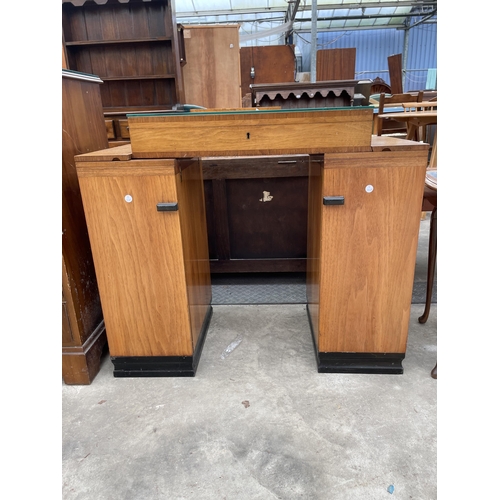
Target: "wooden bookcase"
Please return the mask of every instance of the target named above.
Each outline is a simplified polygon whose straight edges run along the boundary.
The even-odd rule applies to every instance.
[[[62,0],[62,23],[63,47],[69,69],[99,76],[103,82],[101,94],[104,115],[110,114],[108,125],[108,139],[122,139],[123,120],[126,112],[168,110],[175,104],[185,102],[181,66],[185,59],[181,52],[183,46],[180,31],[177,26],[172,0],[129,0],[126,4],[115,0],[86,1],[78,0]]]

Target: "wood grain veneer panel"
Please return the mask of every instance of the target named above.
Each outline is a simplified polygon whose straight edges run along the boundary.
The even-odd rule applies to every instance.
[[[100,291],[111,356],[189,356],[193,353],[187,297],[179,212],[157,212],[156,205],[160,202],[177,202],[177,194],[173,160],[164,160],[161,173],[159,164],[147,174],[148,162],[130,162],[133,175],[126,175],[128,162],[77,163],[81,189]],[[123,199],[128,194],[134,200],[129,204]],[[99,167],[103,171],[101,175],[96,174]],[[115,175],[113,170],[120,170],[119,175]]]
[[[418,237],[427,152],[390,152],[366,154],[325,155],[323,196],[345,196],[345,204],[340,206],[322,206],[321,263],[319,334],[318,348],[320,352],[405,353]],[[373,185],[373,192],[369,193],[365,190],[367,185]]]
[[[337,109],[316,111],[280,111],[229,113],[196,113],[179,116],[172,115],[156,116],[129,116],[129,126],[133,156],[137,158],[158,157],[187,157],[290,154],[335,152],[352,150],[359,151],[370,151],[373,109]]]
[[[186,63],[182,68],[186,102],[208,108],[241,108],[240,71],[239,38],[238,24],[229,26],[190,26],[184,28],[184,40],[186,56]]]
[[[176,174],[176,184],[178,195],[179,210],[186,281],[193,346],[196,346],[211,300],[211,286],[205,206],[202,166],[200,160],[179,160],[178,167],[179,173]]]
[[[326,49],[317,51],[317,64],[316,81],[335,80],[346,80],[355,78],[356,48],[338,48],[336,49]]]

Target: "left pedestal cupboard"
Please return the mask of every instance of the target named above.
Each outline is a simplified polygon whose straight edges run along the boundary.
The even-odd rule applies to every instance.
[[[212,313],[210,276],[201,162],[193,159],[131,159],[130,146],[121,146],[84,156],[91,161],[77,163],[78,172],[106,322],[111,359],[115,368],[114,377],[194,376]]]
[[[98,77],[62,69],[62,76],[62,376],[65,384],[89,385],[99,370],[102,352],[106,345],[106,335],[99,293],[74,158],[78,154],[86,153],[108,147],[107,135],[103,117],[100,90],[101,81]]]

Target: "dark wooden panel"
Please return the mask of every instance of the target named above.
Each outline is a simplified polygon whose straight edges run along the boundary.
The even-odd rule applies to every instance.
[[[356,48],[343,48],[339,49],[326,49],[317,51],[316,81],[333,80],[346,80],[355,78]]]
[[[212,273],[275,273],[282,272],[287,273],[294,272],[298,272],[302,273],[306,271],[307,258],[300,258],[296,259],[263,259],[221,260],[219,261],[215,260],[210,262],[210,269]]]
[[[103,107],[108,108],[134,107],[139,108],[150,106],[162,107],[164,109],[170,108],[174,103],[173,99],[175,96],[175,84],[173,79],[159,79],[154,80],[108,81],[104,82],[101,94]]]
[[[231,250],[230,235],[228,221],[228,210],[226,186],[226,179],[214,179],[212,182],[213,189],[214,229],[215,235],[216,253],[218,260],[228,260],[231,256]]]
[[[309,155],[284,155],[279,156],[227,157],[203,158],[202,162],[205,187],[205,197],[211,273],[249,272],[305,272],[306,233],[307,191]],[[273,201],[259,202],[265,189],[272,190]]]
[[[261,83],[272,83],[291,82],[295,81],[295,62],[294,45],[282,45],[280,46],[242,47],[240,51],[241,81],[241,91],[242,97],[246,94],[251,92],[249,85]],[[252,79],[250,73],[253,66],[255,70],[255,77]]]
[[[228,222],[230,238],[231,259],[306,258],[307,245],[307,192],[308,180],[304,177],[290,178],[232,179],[226,181],[226,191],[228,208]]]
[[[391,92],[393,94],[399,94],[403,93],[402,70],[402,54],[396,54],[388,57],[388,62],[390,82]]]
[[[118,44],[82,46],[70,46],[69,50],[78,66],[78,70],[97,75],[102,78],[109,77],[126,77],[164,75],[173,75],[174,69],[172,58],[171,42],[153,43],[144,42],[139,44],[130,44],[126,43]]]
[[[62,123],[63,127],[62,156],[62,224],[63,230],[62,249],[68,275],[70,288],[77,313],[82,341],[93,331],[102,319],[102,315],[93,262],[75,165],[74,155],[106,148],[108,144],[106,127],[104,121],[98,83],[88,82],[63,77],[62,98]]]
[[[215,222],[214,220],[215,216],[214,201],[213,188],[213,184],[211,180],[205,180],[204,183],[205,208],[206,214],[207,230],[209,250],[209,259],[217,259],[216,239],[215,228]]]
[[[280,107],[284,109],[310,108],[327,107],[341,107],[350,106],[354,98],[355,91],[358,81],[354,79],[349,79],[345,80],[331,80],[319,82],[297,82],[262,84],[256,84],[252,86],[252,102],[255,107]]]
[[[244,157],[203,159],[203,173],[204,179],[219,179],[221,178],[228,179],[261,178],[268,177],[289,177],[308,176],[308,155],[291,155],[280,157]]]
[[[130,2],[125,5],[118,2],[110,2],[100,5],[88,1],[82,6],[76,7],[68,3],[62,4],[63,14],[63,26],[66,42],[77,41],[106,41],[130,39],[150,38],[172,36],[172,31],[170,25],[164,22],[166,9],[165,2]]]
[[[63,35],[66,42],[71,42],[74,40],[87,40],[87,35],[84,16],[82,10],[75,7],[71,4],[66,4],[62,6],[62,13]]]

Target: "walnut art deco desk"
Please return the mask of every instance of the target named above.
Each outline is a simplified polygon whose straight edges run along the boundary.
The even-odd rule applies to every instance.
[[[128,114],[131,144],[75,157],[103,309],[110,352],[116,377],[145,376],[195,376],[212,312],[210,276],[201,157],[257,155],[309,155],[307,295],[309,319],[319,372],[403,374],[402,361],[405,355],[428,145],[404,140],[372,136],[372,108],[323,108],[325,109],[178,113],[152,116]]]

